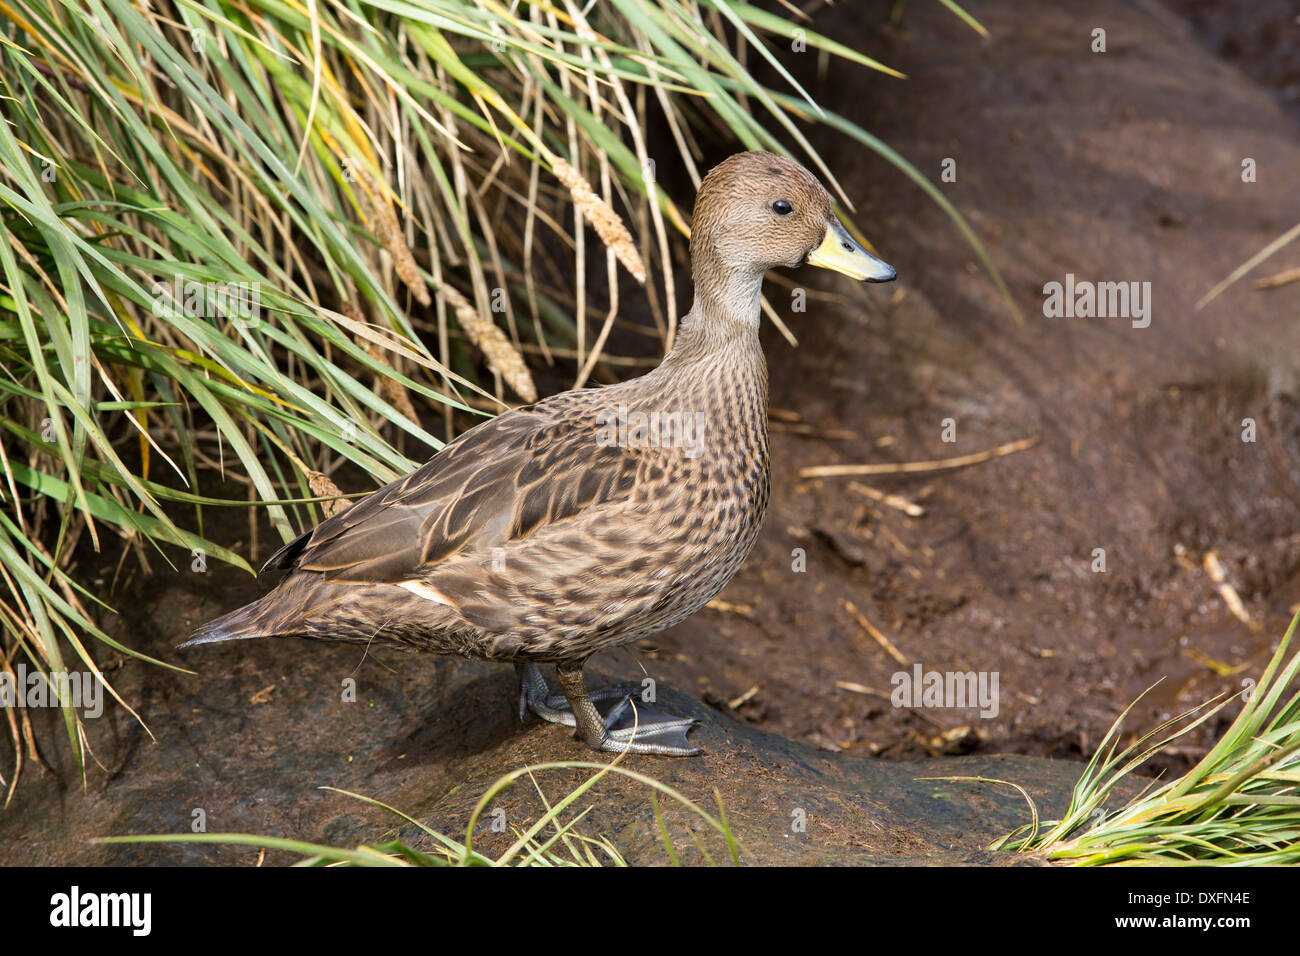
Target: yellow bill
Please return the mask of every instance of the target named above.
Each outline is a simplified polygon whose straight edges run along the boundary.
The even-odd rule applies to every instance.
[[[841,273],[858,280],[877,282],[892,281],[896,276],[896,270],[882,260],[868,252],[854,239],[837,219],[831,218],[827,224],[826,232],[821,244],[810,253],[806,260],[808,264]]]

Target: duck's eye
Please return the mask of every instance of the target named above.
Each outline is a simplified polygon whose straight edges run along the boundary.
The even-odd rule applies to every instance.
[[[788,215],[793,211],[793,207],[791,203],[785,200],[778,200],[773,203],[771,208],[777,215],[784,216]]]

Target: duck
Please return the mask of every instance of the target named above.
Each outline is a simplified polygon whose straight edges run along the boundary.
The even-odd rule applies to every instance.
[[[734,577],[756,542],[769,501],[768,372],[759,334],[763,277],[770,269],[808,264],[872,283],[893,280],[895,270],[856,241],[834,211],[831,196],[816,176],[789,157],[753,150],[732,155],[710,170],[697,189],[689,245],[694,297],[669,351],[654,370],[618,384],[565,391],[508,411],[465,431],[421,466],[291,540],[268,559],[261,573],[287,572],[264,597],[203,625],[180,648],[272,636],[401,648],[513,664],[518,678],[517,714],[564,725],[596,752],[689,756],[701,752],[686,736],[697,721],[673,715],[619,686],[588,692],[583,669],[592,656],[672,627],[705,606]],[[552,693],[540,669],[553,664],[560,693]]]

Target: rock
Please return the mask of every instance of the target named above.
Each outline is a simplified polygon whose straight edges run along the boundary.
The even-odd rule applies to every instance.
[[[247,832],[347,847],[399,837],[418,849],[433,849],[430,838],[390,813],[320,787],[333,786],[377,799],[462,842],[475,805],[497,777],[517,768],[554,761],[610,761],[585,749],[566,729],[533,721],[522,726],[513,712],[515,679],[511,667],[388,652],[384,656],[296,641],[265,641],[215,648],[189,658],[200,672],[193,677],[131,662],[119,669],[116,682],[128,699],[137,700],[157,742],[117,709],[89,723],[94,750],[107,769],[91,768],[85,792],[64,759],[54,774],[26,772],[0,830],[0,859],[11,865],[254,864],[258,850],[232,846],[95,844],[91,838],[125,834],[189,832],[199,810],[209,832]],[[981,757],[895,762],[818,751],[734,721],[673,688],[659,688],[660,705],[701,720],[691,737],[706,753],[693,759],[628,756],[620,766],[651,776],[716,814],[719,797],[746,864],[1020,864],[1032,857],[986,852],[989,842],[1030,819],[1028,806],[1015,790],[988,784],[929,781],[919,778],[950,775],[1010,778],[1026,786],[1046,813],[1061,812],[1080,768],[1072,763],[1020,757]],[[564,819],[591,805],[577,832],[611,841],[631,864],[667,863],[646,785],[612,775],[579,799]],[[492,801],[475,834],[475,849],[497,856],[544,811],[536,791],[526,777]],[[716,863],[729,861],[725,842],[692,814],[661,797],[663,814],[683,863],[703,862],[689,827]],[[553,805],[591,774],[589,770],[539,770],[536,779]],[[193,607],[186,590],[160,593],[158,607]],[[592,684],[616,676],[611,664],[621,656],[592,671]],[[356,702],[342,701],[344,680],[356,681]],[[504,811],[505,833],[490,829],[497,810]],[[267,862],[290,862],[292,855],[271,851]],[[60,731],[53,720],[45,720],[45,740]]]

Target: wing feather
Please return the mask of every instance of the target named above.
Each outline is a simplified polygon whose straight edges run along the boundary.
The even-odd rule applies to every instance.
[[[316,571],[329,580],[393,584],[427,576],[454,555],[516,544],[546,527],[580,517],[588,508],[627,499],[633,491],[638,460],[632,451],[598,443],[594,416],[589,422],[547,412],[545,404],[511,411],[471,429],[410,475],[393,482],[283,547],[263,569]]]

